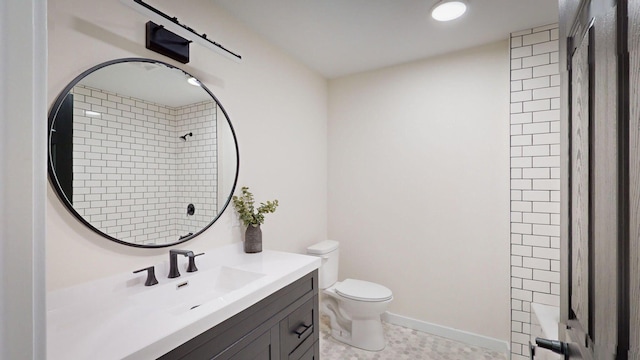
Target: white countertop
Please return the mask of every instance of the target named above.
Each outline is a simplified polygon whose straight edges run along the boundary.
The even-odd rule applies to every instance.
[[[187,259],[179,255],[181,277],[168,279],[165,264],[156,264],[156,275],[159,285],[145,287],[146,272],[134,274],[130,271],[111,277],[51,292],[47,296],[47,356],[48,360],[155,359],[194,337],[240,312],[319,267],[320,258],[297,254],[265,250],[257,254],[245,254],[242,250],[242,245],[238,243],[206,251],[205,255],[197,257],[196,261],[199,271],[191,274],[185,271]],[[202,278],[223,266],[260,275],[247,284],[204,303],[196,300],[198,307],[189,311],[186,303],[164,309],[167,296],[157,296],[173,289],[172,296],[176,294],[176,285],[189,281],[194,285],[186,297],[192,297],[197,286],[203,286]]]

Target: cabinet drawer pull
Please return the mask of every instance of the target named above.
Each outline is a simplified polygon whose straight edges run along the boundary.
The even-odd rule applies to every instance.
[[[298,335],[298,340],[310,330],[313,331],[313,325],[306,325],[302,324],[293,332]]]

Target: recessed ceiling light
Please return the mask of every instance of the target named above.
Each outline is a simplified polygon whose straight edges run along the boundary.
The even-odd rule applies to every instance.
[[[467,7],[465,1],[459,0],[441,0],[434,6],[431,12],[431,16],[438,21],[448,21],[456,19],[463,15],[466,11]]]
[[[187,80],[187,81],[190,85],[197,86],[201,86],[201,84],[199,80],[198,80],[194,77],[189,77]]]

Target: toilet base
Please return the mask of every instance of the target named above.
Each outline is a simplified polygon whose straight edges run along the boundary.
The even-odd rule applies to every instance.
[[[382,324],[380,319],[380,315],[350,317],[343,312],[340,308],[337,301],[329,296],[325,298],[321,299],[321,314],[325,315],[330,319],[331,336],[338,341],[357,348],[369,351],[382,351],[386,346],[386,341]]]
[[[370,319],[366,320],[356,320],[352,321],[352,333],[345,336],[344,332],[339,329],[333,330],[331,332],[332,337],[341,342],[357,348],[369,351],[382,351],[386,346],[386,341],[381,323],[379,319]]]
[[[379,319],[359,320],[353,321],[352,325],[354,337],[353,338],[353,346],[372,351],[379,351],[384,349],[386,345],[386,342],[382,325],[381,320]]]

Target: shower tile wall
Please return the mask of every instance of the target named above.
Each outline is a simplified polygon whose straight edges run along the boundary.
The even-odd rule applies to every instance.
[[[528,348],[531,324],[531,302],[559,306],[560,283],[560,136],[559,132],[560,108],[560,90],[558,28],[557,24],[526,30],[511,34],[511,109],[510,113],[511,135],[511,311],[512,317],[511,349],[513,360],[529,359]]]
[[[216,110],[213,102],[200,103],[174,108],[79,85],[74,88],[74,151],[73,203],[75,210],[97,228],[119,239],[138,244],[158,244],[176,242],[181,235],[200,230],[210,222],[216,212],[216,172],[215,165],[216,141]],[[195,215],[187,218],[187,206],[190,202],[196,206]],[[193,136],[184,141],[178,137],[192,131]],[[87,115],[86,110],[94,111],[100,115]]]
[[[187,133],[192,133],[185,142],[180,139],[177,144],[177,158],[175,180],[177,185],[175,193],[176,198],[173,202],[177,207],[176,211],[179,215],[176,219],[178,235],[185,235],[195,230],[199,230],[211,222],[217,214],[217,160],[217,132],[216,106],[214,102],[210,101],[176,108],[176,122],[178,126],[178,136],[182,136]],[[187,206],[190,202],[194,204],[196,213],[192,216],[187,216]]]

